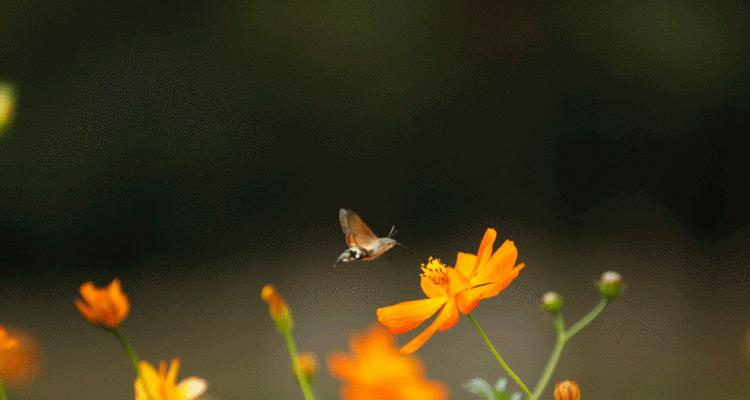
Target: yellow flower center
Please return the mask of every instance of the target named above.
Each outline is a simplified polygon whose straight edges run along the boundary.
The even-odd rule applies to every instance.
[[[422,273],[420,275],[433,281],[437,285],[443,285],[448,282],[448,277],[446,267],[444,263],[442,263],[440,259],[430,257],[427,264],[422,264],[421,269]]]

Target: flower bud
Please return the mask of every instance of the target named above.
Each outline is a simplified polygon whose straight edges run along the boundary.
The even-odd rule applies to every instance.
[[[274,286],[269,283],[262,288],[261,296],[264,301],[268,304],[270,316],[274,321],[280,333],[285,334],[291,331],[293,327],[293,321],[287,303],[276,290]]]
[[[0,82],[0,135],[8,125],[9,126],[13,119],[15,113],[16,99],[15,90],[11,84],[4,82]]]
[[[130,308],[128,297],[123,293],[119,279],[115,279],[105,288],[98,288],[90,281],[83,284],[80,288],[81,299],[76,299],[75,304],[81,315],[93,325],[111,329],[116,329],[128,315]]]
[[[297,360],[297,367],[301,374],[310,382],[317,374],[317,370],[318,366],[317,358],[314,353],[308,352],[303,352],[298,355]]]
[[[562,307],[563,303],[562,298],[557,292],[551,291],[544,294],[542,298],[542,306],[545,311],[553,315],[558,313]]]
[[[580,400],[580,389],[578,385],[575,381],[566,380],[556,384],[554,391],[554,400]]]
[[[623,278],[619,273],[612,271],[605,271],[602,275],[598,283],[598,287],[601,297],[609,301],[613,300],[621,295],[623,288]]]

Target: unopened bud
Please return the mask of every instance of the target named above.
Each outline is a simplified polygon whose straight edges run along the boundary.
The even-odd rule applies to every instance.
[[[9,126],[12,121],[15,114],[16,102],[16,97],[14,88],[11,84],[4,82],[0,82],[0,136],[8,125]]]
[[[269,314],[274,321],[279,332],[283,334],[290,332],[293,327],[293,321],[287,303],[276,290],[274,286],[269,283],[262,288],[261,297],[268,304],[269,310]]]
[[[608,271],[603,273],[598,283],[598,287],[600,294],[604,299],[609,300],[613,300],[620,296],[622,292],[623,288],[623,280],[622,276],[618,273],[613,271]]]
[[[563,303],[562,298],[557,292],[552,291],[544,294],[542,298],[542,306],[545,311],[553,315],[558,313],[562,307]]]
[[[580,400],[580,389],[578,385],[575,381],[566,380],[556,384],[554,391],[554,400]]]
[[[317,371],[318,365],[317,358],[314,353],[308,352],[303,352],[298,355],[297,360],[297,367],[299,371],[306,379],[310,381],[317,375]]]

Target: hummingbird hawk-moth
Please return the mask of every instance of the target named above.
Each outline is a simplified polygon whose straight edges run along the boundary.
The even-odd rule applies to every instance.
[[[372,260],[382,255],[395,246],[400,244],[395,240],[391,238],[395,232],[395,226],[392,227],[390,232],[387,237],[379,238],[365,223],[358,214],[351,210],[343,208],[339,210],[339,220],[349,248],[340,255],[334,265],[362,260]]]

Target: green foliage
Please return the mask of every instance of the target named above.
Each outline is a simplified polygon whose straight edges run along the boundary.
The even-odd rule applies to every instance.
[[[506,390],[507,388],[507,378],[502,378],[498,379],[494,386],[489,384],[487,381],[481,378],[474,378],[463,385],[466,390],[486,400],[521,400],[521,393],[517,392],[512,394]]]

